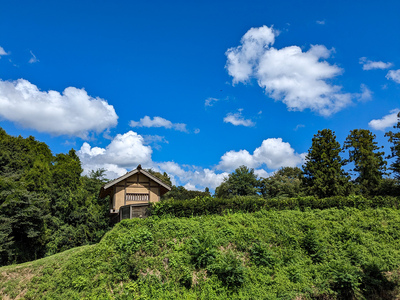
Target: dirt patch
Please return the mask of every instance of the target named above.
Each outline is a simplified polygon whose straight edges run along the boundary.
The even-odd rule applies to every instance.
[[[147,275],[155,276],[159,279],[161,278],[161,274],[159,270],[152,270],[148,268],[147,267],[146,271],[140,271],[140,275],[144,277],[149,276]]]
[[[237,248],[235,244],[231,243],[229,243],[226,247],[220,246],[219,249],[221,252],[228,252],[230,250],[236,250],[236,248]]]
[[[15,289],[14,294],[19,292],[15,297],[11,298],[11,296],[5,292],[5,288],[0,290],[0,294],[1,298],[6,300],[9,299],[19,299],[23,298],[27,291],[28,291],[27,286],[34,276],[35,277],[41,268],[37,270],[32,270],[31,268],[22,267],[16,268],[9,272],[5,271],[1,271],[1,280],[7,282],[15,282]]]
[[[169,258],[167,257],[163,259],[163,265],[165,270],[167,270],[169,265]]]
[[[192,286],[198,285],[201,282],[206,280],[207,278],[207,272],[206,270],[203,270],[199,271],[194,271],[192,275]]]

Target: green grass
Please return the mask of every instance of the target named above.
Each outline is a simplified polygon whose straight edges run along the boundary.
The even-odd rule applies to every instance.
[[[260,211],[253,213],[241,213],[185,218],[153,217],[145,219],[124,220],[107,233],[99,244],[72,249],[59,254],[28,263],[0,268],[0,296],[4,299],[129,299],[350,299],[394,299],[399,296],[400,244],[400,211],[388,208],[359,210],[355,208],[333,209],[322,210]]]

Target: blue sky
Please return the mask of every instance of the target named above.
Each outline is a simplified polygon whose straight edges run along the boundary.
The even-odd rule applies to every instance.
[[[11,135],[33,136],[49,145],[53,153],[68,152],[72,147],[78,152],[86,172],[92,169],[105,168],[110,178],[121,175],[140,164],[144,167],[167,172],[176,184],[192,189],[216,188],[227,174],[243,164],[255,169],[257,174],[264,177],[284,166],[301,166],[314,134],[326,127],[334,130],[341,145],[352,129],[362,128],[371,130],[386,153],[390,150],[384,134],[396,121],[395,115],[400,108],[400,41],[398,34],[400,27],[400,1],[152,1],[147,3],[134,1],[9,1],[2,3],[0,15],[0,125]]]

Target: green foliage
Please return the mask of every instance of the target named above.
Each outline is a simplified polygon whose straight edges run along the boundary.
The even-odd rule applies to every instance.
[[[344,163],[339,154],[342,150],[340,144],[336,140],[335,134],[329,129],[325,129],[319,132],[312,138],[312,145],[308,152],[305,165],[303,165],[303,181],[302,181],[306,194],[316,196],[320,198],[348,195],[350,190],[349,178],[342,168]]]
[[[377,209],[335,208],[323,210],[291,210],[281,211],[261,209],[254,213],[243,213],[185,218],[170,217],[124,220],[116,225],[98,244],[76,248],[27,264],[0,268],[0,297],[13,299],[20,297],[27,299],[336,299],[395,299],[399,297],[400,287],[399,273],[400,269],[400,212],[396,209]],[[212,259],[202,259],[208,255],[212,251]],[[319,260],[315,260],[317,252],[321,255]]]
[[[216,188],[215,192],[215,196],[219,198],[227,198],[235,196],[249,196],[258,195],[260,191],[260,182],[257,177],[254,173],[254,169],[250,169],[245,166],[241,166],[232,173],[227,176],[221,184],[221,185]]]
[[[324,255],[324,250],[322,244],[322,240],[319,236],[319,232],[315,229],[309,229],[306,233],[302,242],[303,247],[311,258],[314,263],[319,263],[323,261]]]
[[[253,244],[251,250],[250,249],[251,261],[257,266],[263,266],[271,268],[273,268],[275,264],[276,260],[274,253],[272,252],[266,244],[257,242]]]
[[[172,183],[170,178],[168,174],[165,171],[162,175],[160,172],[157,172],[152,169],[146,169],[147,172],[156,177],[166,184],[170,186],[172,186]]]
[[[155,216],[171,215],[179,217],[184,217],[197,216],[211,214],[220,214],[239,211],[254,212],[265,206],[266,201],[263,198],[255,196],[237,196],[228,199],[208,197],[199,197],[189,200],[183,201],[172,199],[154,203],[152,203],[151,210],[151,214]]]
[[[188,190],[182,186],[172,186],[171,190],[165,194],[163,195],[161,200],[173,199],[178,200],[189,200],[198,197],[205,197],[210,196],[210,193],[208,189],[204,192],[200,191],[194,191]]]
[[[107,211],[108,207],[107,201],[99,201],[97,197],[100,187],[105,183],[104,176],[104,169],[93,172],[88,176],[81,176],[82,168],[79,159],[74,150],[70,150],[68,154],[57,154],[54,158],[46,144],[37,141],[32,137],[25,138],[8,136],[4,130],[0,128],[0,261],[0,265],[28,261],[81,245],[97,242],[109,228]]]
[[[344,149],[349,149],[349,162],[354,163],[354,167],[353,171],[357,172],[358,176],[355,180],[356,185],[360,193],[366,195],[377,194],[380,185],[386,170],[386,162],[383,157],[384,152],[377,152],[380,148],[375,140],[376,136],[368,130],[362,129],[355,129],[351,131],[344,144]]]
[[[331,283],[331,287],[337,294],[339,299],[349,299],[360,298],[361,294],[360,286],[362,283],[362,270],[357,266],[350,263],[350,262],[343,259],[339,259],[331,264],[329,272],[332,281]]]
[[[388,158],[393,158],[394,160],[390,166],[390,168],[393,172],[396,178],[400,181],[400,129],[400,111],[397,116],[398,120],[397,124],[392,127],[398,131],[396,132],[390,131],[386,133],[385,132],[385,136],[389,137],[389,142],[392,143],[391,150],[391,155],[388,156]]]
[[[204,235],[199,238],[192,238],[191,243],[191,249],[190,253],[192,257],[192,262],[196,268],[201,268],[209,266],[215,259],[217,255],[217,251],[215,247],[215,241],[211,235]]]
[[[338,196],[320,199],[312,196],[299,197],[293,198],[276,198],[266,199],[255,196],[238,196],[226,199],[221,198],[205,197],[201,198],[199,197],[185,201],[179,201],[172,199],[152,204],[151,209],[151,215],[160,217],[164,216],[187,217],[217,214],[227,214],[237,212],[256,212],[261,209],[288,210],[301,209],[299,210],[314,209],[345,208],[345,207],[364,208],[376,208],[380,207],[395,208],[400,208],[400,197],[378,196],[367,198],[360,195],[355,195],[351,196]]]
[[[233,288],[237,288],[244,284],[245,278],[245,273],[246,269],[243,265],[242,260],[238,257],[238,253],[230,250],[224,252],[220,252],[216,257],[213,263],[208,267],[208,271],[212,274],[217,275],[218,279],[222,281],[226,286]]]
[[[273,175],[267,178],[263,178],[261,181],[261,193],[264,198],[287,197],[293,197],[297,196],[301,194],[301,176],[302,172],[300,168],[296,167],[284,167],[279,170]]]

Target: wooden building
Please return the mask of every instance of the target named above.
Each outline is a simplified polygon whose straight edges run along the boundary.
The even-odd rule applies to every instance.
[[[109,182],[102,187],[100,191],[100,198],[104,198],[110,195],[110,216],[115,223],[123,219],[139,217],[145,217],[150,203],[156,202],[160,201],[160,197],[172,188],[159,179],[143,169],[142,169],[140,165],[137,168],[114,180]]]

